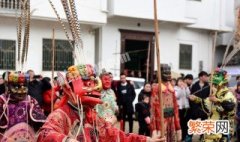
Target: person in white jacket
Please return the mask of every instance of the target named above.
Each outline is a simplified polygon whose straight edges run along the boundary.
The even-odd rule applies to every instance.
[[[184,79],[180,77],[180,78],[177,79],[176,86],[174,87],[178,105],[179,107],[179,113],[180,123],[182,131],[182,141],[184,141],[187,134],[187,129],[188,131],[187,124],[187,111],[189,107],[189,103],[188,96],[190,95],[190,91],[188,85],[184,83]]]

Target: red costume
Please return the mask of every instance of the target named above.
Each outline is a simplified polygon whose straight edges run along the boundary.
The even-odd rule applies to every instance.
[[[53,142],[72,141],[70,142],[79,141],[94,142],[98,140],[100,142],[114,142],[118,140],[121,142],[145,142],[147,137],[134,134],[126,134],[118,129],[113,127],[110,123],[104,121],[104,119],[97,117],[95,110],[93,109],[95,105],[101,103],[100,95],[101,87],[101,82],[95,78],[95,73],[93,68],[89,65],[81,65],[79,66],[73,66],[69,68],[69,72],[73,78],[72,77],[69,83],[68,83],[63,79],[59,76],[65,95],[67,95],[69,100],[67,104],[51,113],[47,119],[46,122],[40,130],[38,138],[38,142]],[[80,107],[81,103],[83,105]]]
[[[57,86],[56,88],[55,86],[52,93],[52,89],[50,90],[45,91],[43,94],[43,99],[44,103],[43,104],[43,108],[46,113],[50,113],[51,111],[51,107],[52,97],[51,99],[52,95],[53,92],[53,101],[55,104],[57,97],[56,93],[60,90],[60,87]]]
[[[181,130],[178,112],[178,108],[176,99],[173,87],[172,88],[171,84],[163,85],[162,83],[162,91],[164,106],[164,117],[165,131],[167,134],[167,141],[170,142],[174,142],[177,130]],[[151,126],[152,129],[155,130],[159,130],[161,129],[160,124],[160,108],[158,95],[159,91],[158,90],[159,88],[157,84],[153,84],[152,88],[151,103],[152,110],[151,115],[152,113],[154,117],[152,117]]]
[[[170,142],[181,141],[181,128],[179,118],[178,110],[178,106],[176,98],[174,89],[169,82],[171,79],[171,74],[170,67],[168,66],[163,66],[161,67],[162,73],[162,81],[164,82],[161,87],[162,91],[163,107],[165,108],[160,108],[159,93],[159,88],[158,84],[153,84],[152,86],[151,105],[151,129],[153,130],[157,130],[157,131],[161,130],[161,125],[160,127],[161,122],[161,118],[160,109],[163,109],[164,117],[164,121],[165,127],[164,125],[165,130],[165,134],[167,139],[167,142]]]
[[[96,131],[94,125],[88,122],[92,120],[85,120],[84,123],[84,130],[85,136],[81,132],[76,136],[77,132],[79,128],[80,119],[76,109],[73,109],[72,105],[66,104],[66,105],[57,110],[50,114],[46,122],[40,131],[41,131],[39,136],[38,138],[38,142],[61,142],[67,139],[68,138],[76,139],[78,141],[95,142],[97,137],[99,140],[99,142],[114,142],[118,140],[120,140],[120,142],[145,142],[147,137],[134,134],[131,134],[127,135],[122,131],[121,131],[116,128],[112,127],[113,126],[109,123],[104,122],[101,118],[97,118],[97,129]]]

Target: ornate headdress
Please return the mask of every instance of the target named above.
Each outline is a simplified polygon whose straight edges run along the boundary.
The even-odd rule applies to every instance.
[[[227,83],[228,83],[228,78],[227,71],[223,70],[224,69],[217,68],[214,73],[212,79],[211,78],[212,83],[218,86],[221,86]]]
[[[66,83],[64,80],[65,79],[60,79],[63,78],[60,74],[58,74],[58,80],[63,83],[59,83],[62,84],[66,84],[64,88],[63,89],[65,93],[69,95],[72,100],[71,100],[74,104],[74,100],[76,101],[77,98],[81,99],[82,104],[85,105],[95,106],[96,104],[101,103],[100,96],[101,98],[101,94],[100,93],[102,88],[102,84],[100,79],[98,78],[96,78],[96,72],[92,65],[86,64],[82,64],[80,65],[75,66],[70,66],[68,69],[68,81],[70,81]]]
[[[4,78],[6,81],[9,91],[13,94],[17,94],[21,95],[21,94],[23,95],[27,93],[27,83],[30,79],[30,78],[29,74],[25,74],[21,72],[6,72],[4,76]]]
[[[76,78],[80,77],[84,80],[89,80],[87,79],[95,78],[96,76],[96,70],[89,64],[83,64],[75,66],[70,66],[68,69],[68,73],[70,76],[70,78]]]

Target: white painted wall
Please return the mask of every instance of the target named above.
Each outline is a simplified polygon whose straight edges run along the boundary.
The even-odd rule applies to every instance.
[[[206,29],[224,31],[231,31],[232,29],[229,25],[229,23],[227,23],[228,19],[233,18],[233,16],[228,14],[227,10],[232,7],[234,6],[234,0],[201,0],[201,2],[197,1],[195,1],[187,0],[186,10],[186,14],[187,18],[188,16],[196,18],[196,23],[193,23],[195,24],[188,26],[190,27],[202,29]]]
[[[235,8],[236,8],[240,7],[240,0],[235,0]]]
[[[103,24],[106,23],[107,17],[107,0],[75,0],[77,9],[78,17],[81,23],[99,24]],[[32,18],[37,19],[52,20],[56,20],[56,16],[48,0],[32,0],[31,3]],[[61,4],[60,0],[51,0],[53,3],[58,13],[62,19],[66,19],[62,4]],[[10,15],[15,16],[15,10],[8,10],[0,9],[0,15]]]
[[[234,18],[230,15],[229,17],[228,9],[234,8],[234,0],[203,0],[199,1],[191,0],[157,0],[158,6],[157,4],[158,10],[158,19],[162,21],[169,21],[179,23],[187,23],[191,25],[189,27],[201,29],[205,29],[225,31],[231,31],[232,29],[227,22],[230,18]],[[144,0],[109,0],[109,6],[110,16],[119,16],[137,18],[149,19],[153,19],[153,0],[148,1]]]
[[[106,13],[103,11],[106,11],[106,7],[103,6],[107,5],[106,0],[76,0],[76,5],[78,16],[80,21],[84,23],[106,23]],[[31,9],[36,11],[33,14],[33,16],[41,18],[55,19],[56,17],[56,16],[49,3],[48,0],[33,0],[35,1],[30,1],[32,2],[31,7],[32,5]],[[62,4],[58,1],[60,0],[52,0],[53,4],[54,2],[55,7],[59,13],[62,19],[66,17],[64,12],[63,9]]]
[[[130,17],[148,19],[153,19],[153,0],[145,1],[147,0],[109,0],[109,6],[110,16],[117,16]],[[185,17],[185,6],[186,0],[158,0],[157,3],[158,15],[158,19],[164,21],[170,21],[188,23],[194,22],[192,20]]]
[[[42,69],[42,39],[45,38],[52,38],[52,29],[55,28],[55,39],[66,39],[65,35],[61,27],[60,27],[58,22],[42,21],[32,20],[31,26],[30,37],[29,46],[28,59],[23,71],[25,71],[29,69],[33,69],[36,73],[39,73],[45,75],[50,76],[50,72],[43,72]],[[94,46],[94,35],[93,35],[91,26],[87,25],[81,25],[82,33],[82,39],[84,43],[84,51],[86,59],[81,62],[93,64],[94,62],[95,49]],[[16,25],[15,20],[14,18],[0,17],[0,39],[4,39],[15,40],[17,39],[16,32]],[[18,68],[17,66],[17,70],[21,70]]]
[[[197,76],[199,69],[198,65],[200,60],[202,60],[204,65],[203,69],[210,72],[210,64],[209,59],[211,59],[210,51],[211,45],[211,39],[208,33],[205,31],[189,29],[184,28],[177,24],[174,24],[167,22],[160,24],[160,37],[161,59],[161,63],[166,63],[172,65],[172,68],[174,71],[186,73],[191,73]],[[102,28],[102,51],[98,54],[102,54],[102,59],[101,63],[102,67],[113,72],[115,76],[119,75],[120,71],[120,34],[119,29],[124,29],[142,31],[149,31],[153,32],[153,25],[152,21],[133,19],[123,18],[114,18],[109,20],[107,24]],[[179,70],[179,43],[189,43],[193,44],[193,69],[188,71],[186,70]],[[137,24],[139,22],[141,23],[141,27],[138,27]],[[155,70],[157,65],[155,60]],[[117,56],[113,53],[118,53]]]

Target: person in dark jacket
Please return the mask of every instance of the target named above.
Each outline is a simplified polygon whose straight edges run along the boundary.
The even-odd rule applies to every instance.
[[[36,76],[33,70],[28,70],[27,73],[28,75],[29,73],[30,79],[28,83],[28,94],[35,99],[36,99],[40,106],[42,107],[43,103],[43,96],[42,98],[43,90],[43,85],[41,81],[41,76]]]
[[[122,73],[120,76],[120,81],[122,82],[118,85],[117,90],[117,103],[120,109],[121,109],[120,112],[124,120],[126,120],[126,116],[129,123],[129,132],[131,133],[133,130],[133,116],[134,112],[133,103],[134,100],[136,95],[135,92],[133,85],[127,82],[126,77],[126,75]],[[125,127],[125,122],[124,125]]]
[[[6,91],[6,87],[4,79],[4,75],[0,75],[0,95],[4,94]]]
[[[138,96],[138,102],[142,102],[143,100],[143,96],[146,95],[149,97],[151,96],[151,84],[149,83],[145,83],[144,87],[141,91]]]
[[[191,74],[187,74],[184,78],[184,82],[186,83],[189,88],[190,90],[193,82],[193,75]]]
[[[193,120],[199,119],[200,118],[202,120],[206,120],[208,117],[204,110],[207,110],[202,107],[201,103],[196,103],[192,100],[195,100],[195,96],[196,96],[202,99],[206,99],[210,94],[210,87],[208,81],[208,76],[210,76],[206,73],[208,72],[202,71],[199,74],[199,81],[198,81],[194,84],[193,85],[191,89],[191,95],[189,95],[189,99],[190,109],[188,113],[188,120],[192,119]],[[192,140],[192,135],[187,135],[186,142],[191,142]]]
[[[136,106],[136,111],[138,115],[139,129],[139,134],[141,135],[150,136],[150,125],[149,127],[150,121],[150,98],[147,94],[143,94],[143,99],[142,101],[137,103]]]

